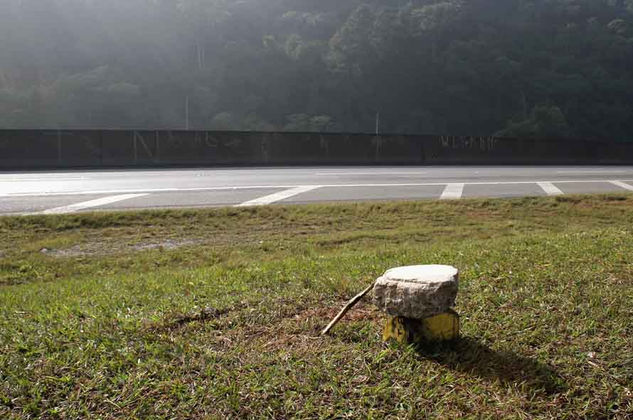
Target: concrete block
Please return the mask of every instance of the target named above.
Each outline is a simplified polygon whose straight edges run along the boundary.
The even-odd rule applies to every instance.
[[[379,309],[394,317],[402,317],[421,320],[444,313],[454,306],[458,290],[458,282],[459,272],[455,267],[440,265],[421,265],[395,268],[387,271],[384,275],[377,280],[374,286],[374,302]]]

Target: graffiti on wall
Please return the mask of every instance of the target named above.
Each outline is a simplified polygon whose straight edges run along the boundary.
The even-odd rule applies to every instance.
[[[478,150],[483,152],[494,151],[497,145],[498,139],[493,136],[441,136],[440,141],[443,148],[449,148],[455,150],[465,149],[472,150]]]

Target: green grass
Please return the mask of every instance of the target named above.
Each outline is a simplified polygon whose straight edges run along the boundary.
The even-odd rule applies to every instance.
[[[390,417],[630,418],[633,414],[633,195],[598,196],[445,202],[379,203],[237,209],[163,211],[0,218],[0,418],[155,417],[385,418]],[[318,334],[346,300],[392,266],[428,263],[452,264],[462,270],[457,310],[462,316],[462,339],[455,345],[421,349],[400,347],[380,341],[385,317],[366,302],[357,307],[325,339]]]

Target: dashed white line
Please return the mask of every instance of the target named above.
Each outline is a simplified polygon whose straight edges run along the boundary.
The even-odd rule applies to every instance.
[[[462,198],[463,192],[465,184],[463,183],[450,183],[452,184],[447,184],[440,198],[442,200],[457,200]]]
[[[271,204],[303,193],[311,191],[322,187],[320,186],[299,186],[294,188],[293,188],[269,195],[245,202],[236,206],[237,207],[262,206]]]
[[[541,187],[546,194],[550,196],[554,196],[563,195],[564,193],[557,187],[552,183],[550,182],[538,182],[537,184]]]
[[[627,190],[632,191],[633,191],[633,186],[623,182],[615,180],[611,180],[613,181],[608,181],[612,184]]]
[[[67,214],[76,212],[82,210],[101,206],[148,195],[149,194],[127,194],[125,195],[121,195],[106,197],[102,198],[78,203],[66,206],[49,209],[42,212],[39,214]]]

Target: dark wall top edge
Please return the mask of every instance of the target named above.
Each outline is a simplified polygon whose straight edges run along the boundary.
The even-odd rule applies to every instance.
[[[104,129],[94,128],[40,128],[22,129],[0,128],[0,134],[11,132],[56,132],[60,133],[83,132],[112,132],[119,133],[124,132],[195,133],[210,133],[226,135],[234,134],[239,135],[312,135],[335,136],[361,136],[384,137],[399,137],[427,139],[432,138],[478,138],[487,137],[505,141],[520,140],[526,140],[538,142],[549,142],[553,141],[562,142],[577,142],[581,141],[586,142],[609,143],[628,143],[609,139],[591,138],[557,137],[511,137],[488,135],[466,135],[444,134],[411,134],[393,133],[345,132],[273,131],[217,130],[193,129],[188,130],[184,129],[158,129],[140,128],[136,129],[116,128],[108,128]]]

